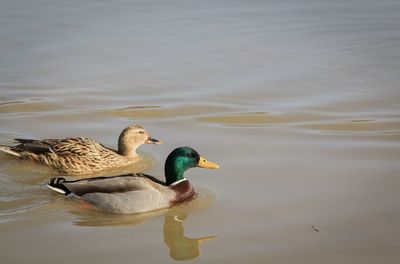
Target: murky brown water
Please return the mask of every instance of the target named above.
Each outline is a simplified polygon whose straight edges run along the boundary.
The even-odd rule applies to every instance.
[[[90,136],[114,148],[121,128],[133,123],[143,124],[151,135],[164,141],[160,146],[149,145],[141,147],[143,161],[132,169],[162,176],[164,159],[173,148],[184,145],[193,147],[205,156],[221,165],[218,171],[194,169],[187,173],[199,193],[198,199],[173,209],[141,215],[109,215],[86,209],[77,201],[71,201],[50,192],[44,185],[55,172],[30,162],[19,162],[4,154],[0,154],[0,263],[164,263],[191,259],[196,263],[397,263],[400,259],[400,162],[400,1],[392,1],[226,1],[34,1],[7,1],[0,2],[0,144],[10,144],[15,137],[41,138],[45,137]]]

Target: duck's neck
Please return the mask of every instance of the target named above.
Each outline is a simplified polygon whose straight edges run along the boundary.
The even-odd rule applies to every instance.
[[[120,140],[118,144],[118,154],[119,154],[127,158],[135,158],[139,155],[136,152],[136,150],[138,146],[134,145],[129,145],[125,142],[121,140]]]
[[[166,185],[170,186],[169,185],[177,183],[177,182],[185,179],[184,176],[184,171],[181,167],[176,165],[175,163],[171,163],[167,162],[165,166],[165,171]]]

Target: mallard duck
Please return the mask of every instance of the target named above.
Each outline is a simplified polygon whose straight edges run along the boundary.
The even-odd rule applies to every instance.
[[[70,175],[80,175],[93,173],[108,169],[130,165],[139,159],[136,149],[141,145],[146,143],[157,144],[162,142],[150,137],[145,129],[139,125],[131,125],[123,130],[119,136],[118,145],[118,151],[106,147],[91,138],[83,137],[70,137],[59,139],[44,139],[40,140],[26,139],[15,139],[19,144],[12,146],[4,146],[0,145],[0,151],[6,152],[19,158],[19,159],[32,160],[40,162],[57,170],[62,173]]]
[[[69,181],[61,177],[51,179],[47,185],[51,189],[64,195],[78,197],[92,205],[98,209],[108,212],[123,214],[140,213],[170,207],[194,197],[195,192],[192,186],[184,176],[184,172],[189,169],[195,167],[210,168],[215,169],[220,167],[217,164],[209,161],[202,157],[193,149],[189,147],[181,147],[172,151],[166,159],[164,168],[166,181],[163,182],[152,176],[140,173],[116,176],[91,178]]]

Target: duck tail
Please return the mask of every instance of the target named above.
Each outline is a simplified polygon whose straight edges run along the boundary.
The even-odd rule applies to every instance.
[[[2,152],[10,154],[17,157],[21,157],[21,154],[11,149],[11,147],[3,145],[0,145],[0,151],[2,151]]]
[[[51,178],[49,182],[48,182],[46,186],[52,190],[64,195],[68,195],[72,193],[71,192],[64,184],[65,181],[66,183],[66,179],[61,177],[56,177],[58,178]]]

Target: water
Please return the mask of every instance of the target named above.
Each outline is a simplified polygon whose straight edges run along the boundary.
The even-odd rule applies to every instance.
[[[143,215],[113,216],[85,209],[82,204],[50,193],[43,185],[57,173],[29,162],[20,162],[0,153],[0,252],[3,263],[111,263],[163,263],[189,259],[197,263],[398,263],[400,243],[399,177],[400,137],[400,1],[229,1],[225,0],[209,1],[10,1],[4,0],[0,4],[0,144],[11,144],[14,137],[39,138],[73,136],[90,136],[114,148],[121,129],[132,123],[144,124],[151,136],[164,140],[163,146],[142,146],[139,151],[147,158],[136,170],[162,176],[164,159],[173,148],[184,145],[192,146],[207,158],[220,164],[219,171],[193,169],[186,174],[199,192],[198,199],[177,208]]]

